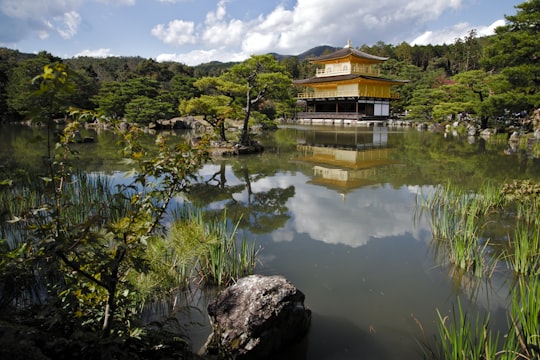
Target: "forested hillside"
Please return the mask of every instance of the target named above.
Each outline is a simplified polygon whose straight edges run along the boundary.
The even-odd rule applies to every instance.
[[[457,39],[451,44],[419,46],[403,42],[397,45],[378,42],[373,45],[363,45],[359,49],[368,53],[389,58],[381,67],[382,76],[411,80],[408,84],[397,89],[401,97],[392,104],[394,113],[407,113],[410,118],[426,121],[440,121],[462,113],[471,114],[482,121],[484,127],[489,120],[513,114],[529,112],[540,106],[539,87],[540,67],[538,60],[540,56],[540,0],[533,0],[517,6],[515,15],[507,16],[507,25],[496,29],[496,35],[479,38],[474,30],[463,38]],[[97,110],[108,116],[146,123],[155,120],[179,116],[179,102],[201,95],[199,89],[192,85],[196,80],[205,77],[217,77],[227,71],[234,63],[211,62],[193,67],[178,63],[157,61],[138,57],[80,58],[62,59],[44,51],[36,55],[21,53],[15,50],[0,48],[0,122],[24,121],[32,117],[32,110],[39,106],[30,95],[35,89],[31,79],[41,72],[45,64],[57,61],[65,63],[74,75],[76,91],[71,92],[65,102],[86,109]],[[337,49],[329,46],[319,46],[296,56],[272,54],[287,70],[294,80],[313,76],[315,69],[308,59]],[[294,109],[283,110],[283,105],[278,113],[292,116]],[[266,113],[271,119],[277,111],[268,111],[268,107],[277,104],[266,104]],[[295,89],[290,90],[290,101],[285,104],[294,104]],[[63,108],[56,116],[63,116]],[[140,109],[144,109],[144,116],[140,115]]]

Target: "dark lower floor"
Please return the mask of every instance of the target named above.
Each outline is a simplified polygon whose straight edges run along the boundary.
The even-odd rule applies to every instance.
[[[389,117],[390,113],[390,101],[387,99],[309,99],[301,102],[303,109],[303,113],[346,114],[350,116],[351,114],[357,117]]]

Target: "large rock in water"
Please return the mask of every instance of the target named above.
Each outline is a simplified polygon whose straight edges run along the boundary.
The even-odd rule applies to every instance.
[[[305,295],[282,276],[270,276],[252,275],[241,279],[236,284],[221,291],[213,302],[208,305],[208,312],[213,332],[210,336],[205,346],[205,353],[210,354],[217,354],[219,358],[234,359],[263,359],[268,358],[276,351],[302,338],[309,328],[311,320],[311,311],[304,306]]]

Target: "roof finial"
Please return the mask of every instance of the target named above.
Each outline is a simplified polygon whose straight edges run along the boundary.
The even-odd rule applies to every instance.
[[[348,44],[344,47],[347,48],[352,48],[352,44],[351,40],[348,40],[347,43]]]

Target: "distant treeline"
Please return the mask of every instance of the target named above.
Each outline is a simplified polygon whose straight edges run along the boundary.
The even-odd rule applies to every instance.
[[[506,17],[507,25],[497,29],[495,35],[487,37],[478,37],[475,29],[463,38],[456,39],[452,44],[436,45],[411,45],[405,42],[398,45],[388,44],[380,41],[371,46],[363,45],[358,49],[371,54],[390,58],[380,66],[382,76],[410,80],[408,84],[395,90],[402,96],[392,104],[392,110],[396,113],[407,111],[410,116],[425,120],[438,121],[460,113],[473,114],[484,121],[510,113],[531,110],[539,106],[540,52],[540,0],[534,0],[518,5],[516,15]],[[220,76],[236,63],[209,62],[194,67],[175,62],[159,62],[139,57],[115,57],[101,58],[83,57],[62,59],[44,51],[37,54],[28,54],[0,47],[0,122],[22,121],[32,117],[32,109],[40,107],[30,95],[35,89],[31,79],[43,71],[43,65],[53,62],[64,62],[73,73],[75,91],[66,95],[66,103],[86,109],[100,110],[109,116],[129,117],[128,105],[137,98],[144,97],[145,101],[138,100],[140,105],[158,107],[156,116],[162,118],[178,116],[179,101],[201,95],[192,83],[201,77]],[[309,59],[338,49],[330,46],[318,46],[297,56],[272,54],[287,70],[294,80],[314,76],[315,68]]]

